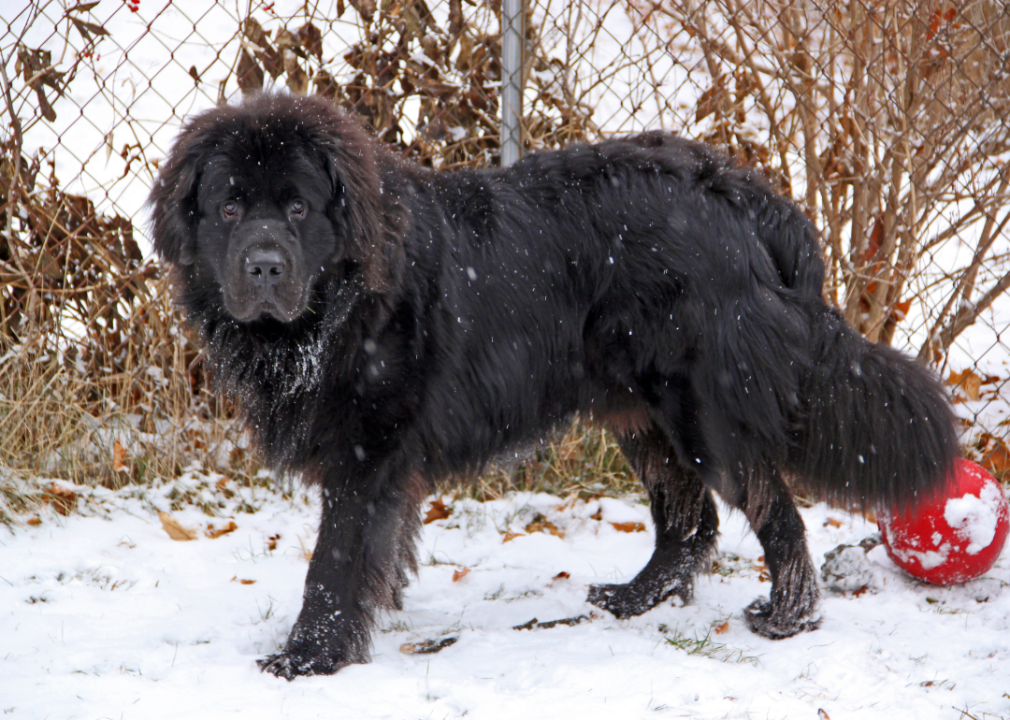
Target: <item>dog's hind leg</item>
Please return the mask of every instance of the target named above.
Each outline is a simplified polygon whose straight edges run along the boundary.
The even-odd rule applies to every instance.
[[[694,576],[706,566],[715,547],[718,525],[718,516],[712,496],[696,473],[680,465],[673,450],[661,432],[653,428],[644,432],[624,435],[621,440],[621,446],[629,462],[648,491],[655,528],[655,548],[652,557],[636,577],[626,584],[605,584],[591,586],[587,600],[621,618],[640,615],[675,594],[687,603],[692,596]]]
[[[815,572],[806,546],[804,525],[792,500],[791,492],[776,470],[770,469],[754,475],[743,485],[744,489],[735,503],[745,514],[762,547],[772,583],[770,597],[756,599],[744,611],[747,624],[754,633],[773,639],[780,639],[817,628],[821,622],[818,608],[820,595]]]

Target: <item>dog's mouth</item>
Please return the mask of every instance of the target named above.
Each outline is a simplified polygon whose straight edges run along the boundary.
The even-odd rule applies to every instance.
[[[301,318],[308,310],[308,303],[303,287],[290,288],[283,296],[269,289],[264,291],[249,291],[247,287],[236,292],[225,287],[224,296],[225,308],[234,319],[242,323],[271,322],[289,324]]]

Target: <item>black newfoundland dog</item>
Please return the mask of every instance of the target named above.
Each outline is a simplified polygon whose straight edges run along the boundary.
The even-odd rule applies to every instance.
[[[745,608],[747,624],[763,637],[782,638],[817,627],[819,590],[786,477],[820,496],[864,506],[907,504],[941,486],[958,450],[953,418],[942,389],[928,371],[892,349],[863,341],[822,298],[824,267],[814,229],[797,207],[774,193],[756,170],[738,167],[707,146],[658,132],[531,155],[506,170],[438,172],[415,167],[376,143],[350,118],[319,98],[268,94],[197,115],[184,127],[151,194],[155,249],[174,269],[180,304],[206,344],[206,360],[219,390],[236,400],[267,464],[321,486],[322,517],[299,616],[282,651],[259,662],[280,677],[328,673],[369,659],[370,632],[379,608],[398,608],[416,558],[420,503],[439,477],[476,473],[495,457],[567,426],[576,412],[612,430],[649,495],[656,531],[654,555],[630,583],[590,586],[588,601],[622,618],[643,613],[674,594],[688,601],[695,574],[704,569],[716,542],[718,519],[712,491],[744,512],[761,543],[772,579],[771,594]]]

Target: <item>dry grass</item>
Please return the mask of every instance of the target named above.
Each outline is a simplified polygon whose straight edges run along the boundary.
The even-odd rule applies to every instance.
[[[564,435],[552,442],[547,441],[511,461],[503,460],[475,481],[460,485],[461,491],[482,501],[501,498],[506,492],[513,490],[548,493],[566,497],[575,495],[583,499],[603,495],[622,495],[640,490],[640,486],[613,437],[605,430],[577,421]],[[448,481],[441,490],[447,491],[457,486],[457,481]]]

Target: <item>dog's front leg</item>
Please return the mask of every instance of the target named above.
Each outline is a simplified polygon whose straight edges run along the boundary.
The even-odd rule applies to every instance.
[[[306,578],[302,609],[283,650],[259,661],[261,669],[290,680],[299,675],[332,674],[348,664],[369,662],[370,635],[377,607],[392,607],[413,559],[413,548],[404,546],[416,531],[409,525],[418,523],[416,506],[400,483],[372,476],[324,482],[322,518],[318,538]]]

